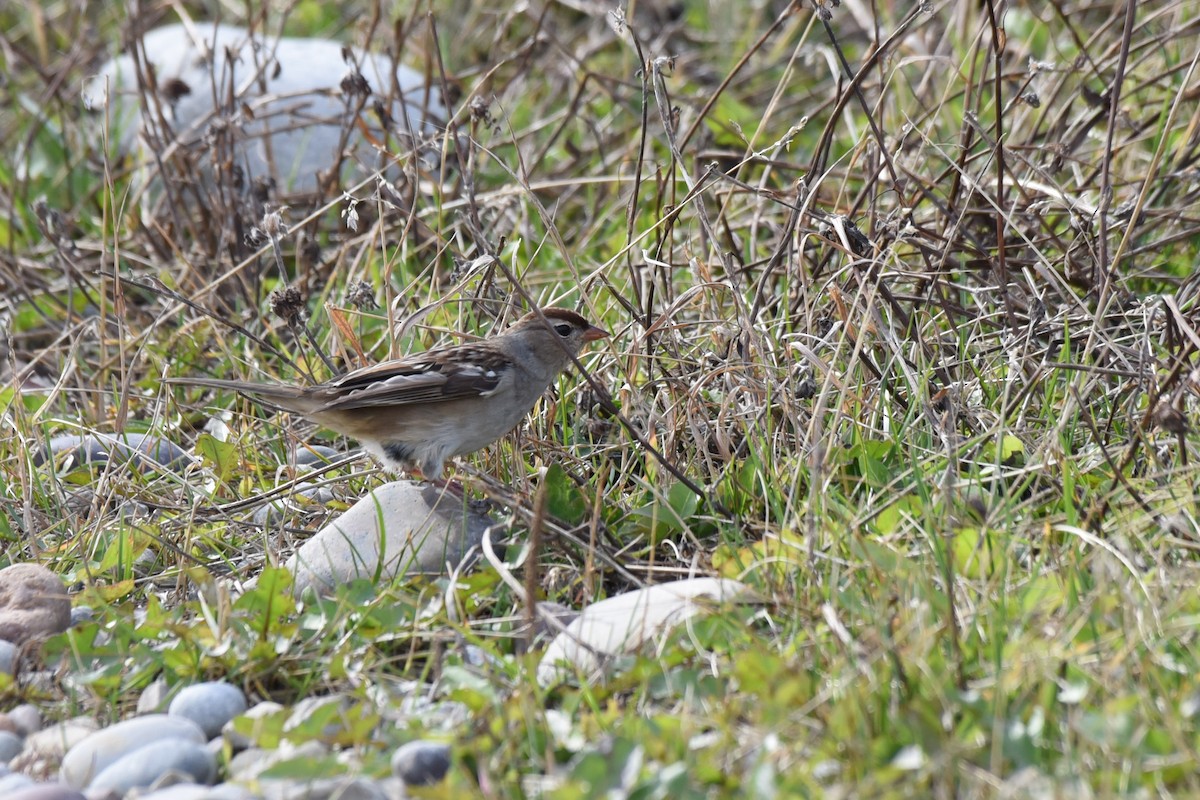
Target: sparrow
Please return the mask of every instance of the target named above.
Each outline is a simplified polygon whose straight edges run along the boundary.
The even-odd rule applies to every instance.
[[[426,479],[440,479],[446,459],[474,452],[502,438],[526,416],[543,393],[586,344],[611,335],[571,310],[551,306],[542,310],[543,319],[531,311],[501,334],[478,342],[447,346],[362,368],[320,384],[307,387],[194,377],[172,379],[167,382],[232,390],[303,417],[356,440],[390,470],[411,472],[416,467]]]

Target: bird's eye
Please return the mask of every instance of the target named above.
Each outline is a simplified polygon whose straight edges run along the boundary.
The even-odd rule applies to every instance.
[[[572,326],[568,324],[563,323],[555,326],[554,328],[557,333],[564,338],[570,336],[573,330]]]

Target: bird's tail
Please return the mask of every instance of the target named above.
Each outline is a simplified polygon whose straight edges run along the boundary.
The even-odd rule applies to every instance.
[[[193,377],[167,379],[165,383],[176,385],[188,385],[230,390],[284,410],[301,414],[309,414],[317,410],[324,402],[312,397],[306,390],[280,384],[254,383],[212,378]]]

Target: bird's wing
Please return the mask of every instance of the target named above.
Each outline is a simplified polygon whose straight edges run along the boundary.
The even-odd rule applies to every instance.
[[[442,351],[434,351],[397,360],[384,362],[349,373],[328,383],[313,392],[313,398],[325,401],[317,411],[336,411],[360,408],[437,402],[489,395],[497,389],[511,364],[493,352],[479,349],[477,358],[472,358],[477,349],[473,345],[456,346],[453,360],[441,358]]]

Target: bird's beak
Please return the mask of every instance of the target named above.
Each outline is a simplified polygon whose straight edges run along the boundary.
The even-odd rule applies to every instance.
[[[609,337],[610,333],[596,326],[590,326],[584,333],[582,339],[586,343]]]

